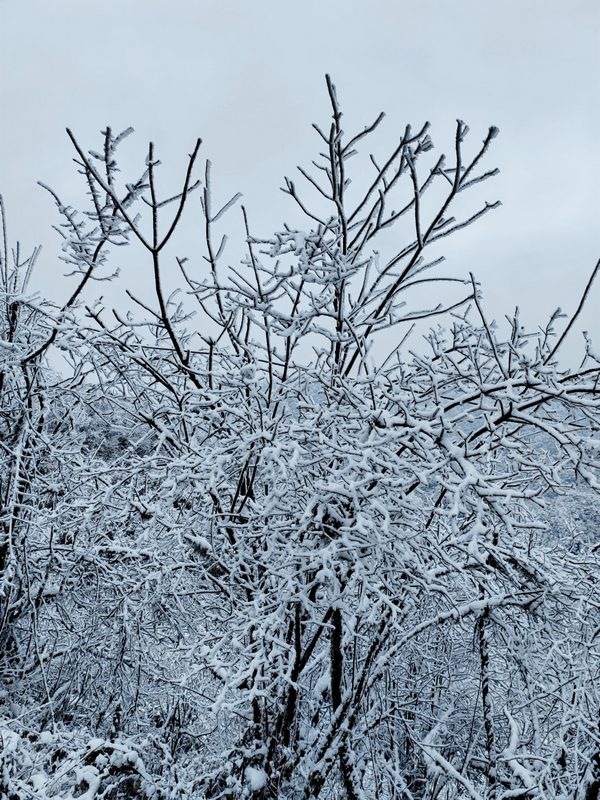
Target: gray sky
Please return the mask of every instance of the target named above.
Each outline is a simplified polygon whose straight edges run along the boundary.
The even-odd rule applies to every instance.
[[[337,84],[348,128],[364,126],[381,110],[387,111],[383,141],[391,147],[407,122],[416,125],[430,119],[435,147],[450,150],[456,117],[470,124],[473,148],[492,123],[501,131],[486,164],[500,167],[502,175],[485,185],[484,200],[502,199],[503,207],[447,243],[448,270],[462,275],[471,270],[482,280],[488,309],[498,317],[520,303],[530,321],[541,321],[557,304],[570,311],[600,252],[598,216],[599,156],[600,3],[596,0],[362,0],[53,0],[0,0],[0,189],[6,201],[11,232],[28,247],[43,241],[44,250],[36,278],[41,289],[61,296],[57,241],[48,228],[57,218],[49,197],[35,185],[38,178],[53,186],[65,200],[81,205],[82,195],[64,128],[70,125],[86,148],[99,146],[99,131],[109,123],[115,129],[133,125],[137,134],[131,152],[142,159],[149,138],[157,144],[167,185],[180,174],[196,135],[204,138],[203,155],[212,158],[215,189],[225,195],[241,190],[258,234],[267,234],[285,219],[289,201],[279,190],[284,174],[292,174],[297,163],[307,164],[319,147],[310,122],[327,123],[328,107],[323,74],[330,72]],[[600,350],[600,283],[580,324],[594,333]]]

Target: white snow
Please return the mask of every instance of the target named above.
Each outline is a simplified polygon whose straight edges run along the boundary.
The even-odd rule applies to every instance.
[[[262,789],[266,785],[267,779],[267,773],[262,769],[250,766],[245,769],[245,777],[251,789],[255,791]]]

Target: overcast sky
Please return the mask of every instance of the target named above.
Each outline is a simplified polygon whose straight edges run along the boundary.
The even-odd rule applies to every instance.
[[[37,278],[42,291],[60,291],[57,241],[48,231],[57,216],[50,200],[35,184],[40,178],[73,203],[82,199],[64,126],[70,126],[86,147],[97,147],[101,128],[134,126],[141,158],[149,138],[157,143],[166,181],[179,175],[196,136],[203,137],[203,153],[212,159],[215,185],[224,194],[241,190],[258,233],[266,233],[286,219],[286,199],[279,190],[283,175],[292,173],[297,163],[307,163],[319,147],[310,122],[327,123],[328,110],[324,73],[334,76],[348,127],[362,127],[381,110],[386,110],[385,135],[391,147],[408,121],[416,126],[430,119],[434,144],[450,149],[457,116],[470,124],[474,147],[492,123],[502,132],[486,163],[499,166],[502,174],[485,187],[485,200],[502,199],[502,208],[448,243],[449,270],[463,274],[472,269],[483,284],[487,305],[496,316],[520,303],[531,320],[541,321],[557,304],[570,311],[600,252],[598,132],[600,128],[600,3],[596,0],[319,0],[0,0],[0,190],[6,201],[11,231],[24,245],[45,244]],[[600,339],[600,283],[581,322]]]

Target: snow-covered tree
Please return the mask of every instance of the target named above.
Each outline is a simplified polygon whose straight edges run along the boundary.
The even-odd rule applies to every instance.
[[[41,455],[25,471],[55,499],[29,484],[23,494],[17,437],[5,447],[4,547],[14,548],[1,564],[0,578],[21,599],[4,601],[13,649],[4,657],[7,695],[37,727],[68,725],[103,737],[105,750],[127,740],[157,749],[153,767],[131,755],[124,793],[203,798],[423,798],[596,797],[600,788],[598,556],[594,530],[572,535],[577,522],[571,497],[595,514],[600,462],[600,364],[588,342],[581,367],[560,366],[560,347],[575,322],[557,313],[542,330],[527,334],[516,311],[503,327],[488,319],[476,277],[444,273],[440,246],[498,205],[484,200],[468,206],[497,171],[482,165],[497,129],[473,147],[465,123],[457,121],[452,156],[433,158],[429,126],[405,129],[391,153],[359,162],[383,116],[354,135],[345,134],[335,86],[326,79],[333,117],[327,130],[315,126],[322,150],[311,171],[298,167],[307,192],[287,178],[284,189],[305,219],[264,238],[252,233],[245,208],[241,209],[246,254],[237,266],[226,266],[222,217],[240,200],[214,201],[209,161],[196,180],[200,141],[192,150],[180,194],[160,199],[154,148],[150,145],[140,179],[121,185],[116,162],[120,137],[106,130],[102,150],[86,152],[70,132],[91,204],[80,213],[55,198],[62,216],[63,256],[79,277],[78,289],[63,308],[45,312],[38,302],[18,346],[9,321],[4,335],[15,387],[2,402],[28,408],[24,429]],[[85,297],[94,280],[110,277],[110,249],[127,243],[145,257],[155,300],[129,293],[133,307],[111,313]],[[202,216],[203,250],[195,259],[170,256],[180,221],[194,203]],[[26,403],[42,404],[50,373],[42,358],[58,343],[70,364],[68,378],[55,378],[43,426]],[[99,798],[107,761],[84,784]],[[35,392],[23,376],[36,365]]]

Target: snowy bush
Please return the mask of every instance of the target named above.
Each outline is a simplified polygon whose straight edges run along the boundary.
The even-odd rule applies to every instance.
[[[476,278],[443,274],[439,246],[498,205],[477,195],[496,171],[482,166],[497,129],[472,148],[465,123],[457,121],[452,157],[433,158],[429,127],[405,130],[391,154],[370,157],[371,178],[351,163],[383,119],[347,137],[334,85],[327,79],[333,121],[325,132],[316,126],[323,150],[313,172],[300,168],[313,200],[287,179],[284,187],[305,219],[266,238],[254,235],[242,208],[246,255],[236,267],[224,267],[223,217],[238,201],[214,202],[209,161],[196,181],[199,141],[193,149],[179,195],[162,202],[157,191],[157,160],[151,144],[139,179],[121,184],[116,153],[123,137],[106,130],[101,150],[87,153],[69,131],[91,205],[80,213],[57,198],[64,258],[80,283],[60,309],[26,294],[28,264],[2,262],[4,304],[0,406],[3,440],[0,558],[4,785],[15,797],[380,798],[595,798],[600,787],[597,562],[595,520],[600,462],[600,365],[588,341],[583,363],[576,370],[560,364],[560,347],[574,324],[558,313],[538,333],[525,332],[516,312],[503,329],[487,317]],[[132,308],[112,314],[89,298],[94,280],[113,279],[109,255],[115,246],[131,245],[147,260],[155,300],[130,295]],[[199,196],[205,239],[200,259],[167,256],[184,211]],[[57,345],[69,365],[58,375],[45,361]]]

